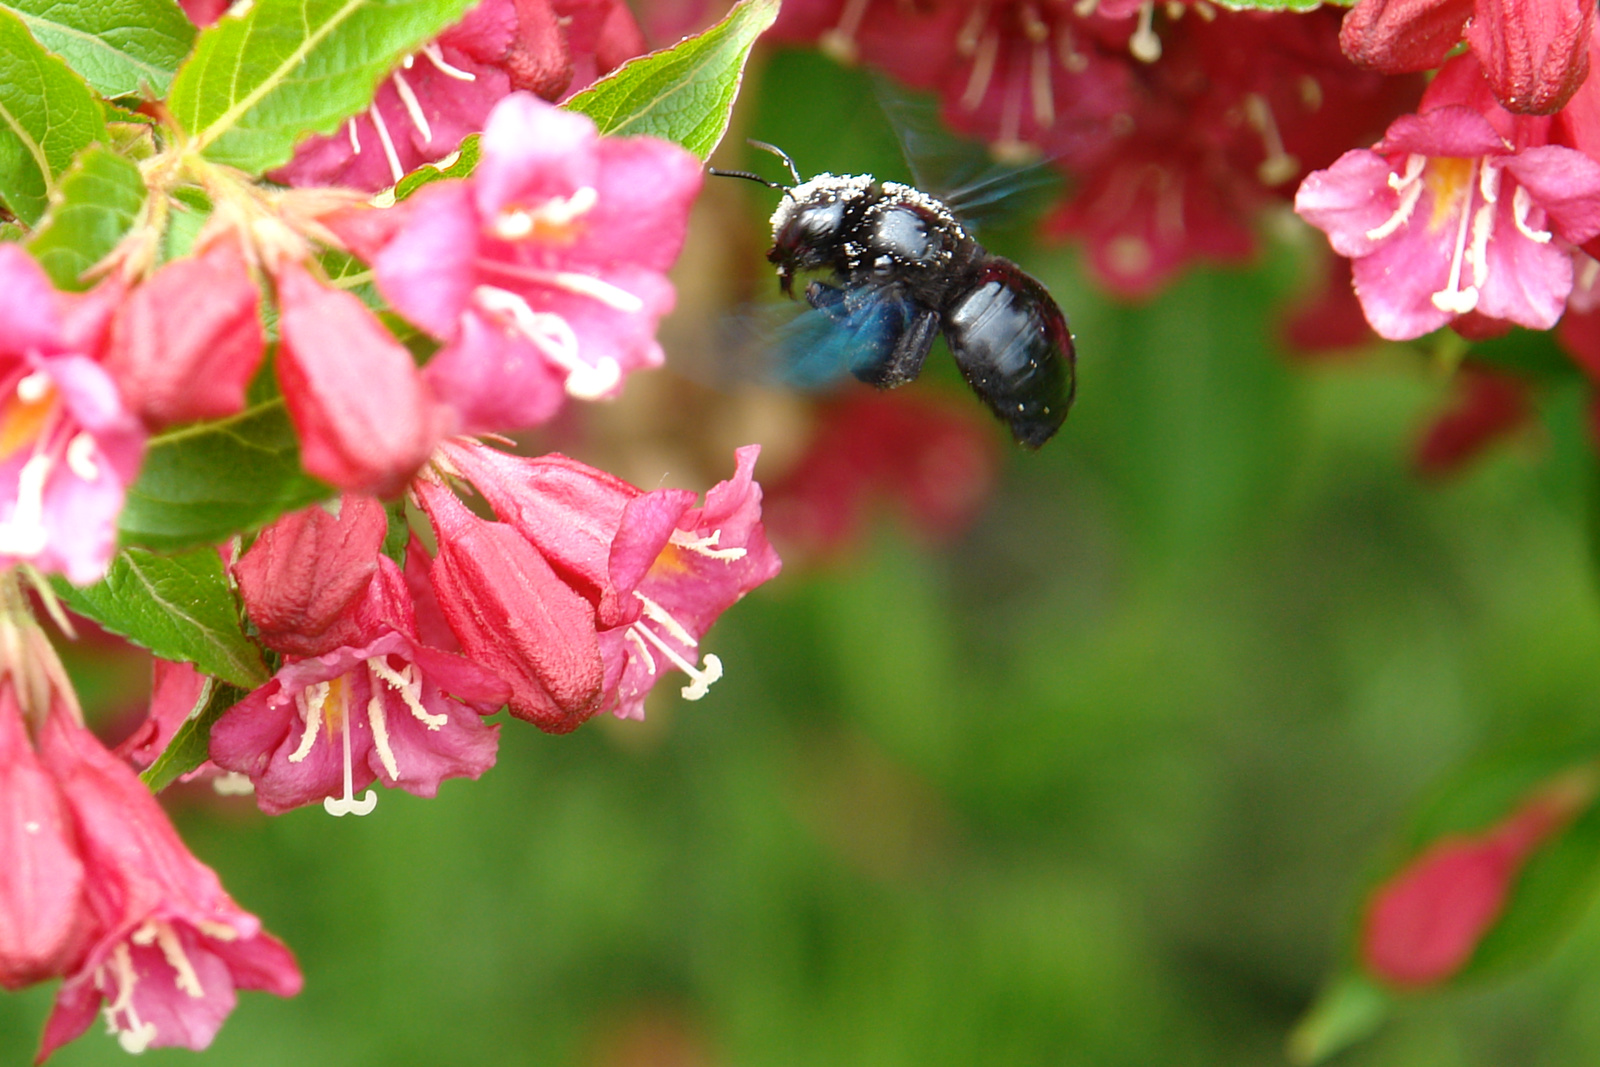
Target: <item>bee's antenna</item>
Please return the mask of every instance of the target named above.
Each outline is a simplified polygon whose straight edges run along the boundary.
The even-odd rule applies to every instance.
[[[752,146],[774,154],[784,162],[796,185],[802,184],[802,180],[794,163],[787,153],[773,145],[750,138],[747,143]]]
[[[730,171],[708,166],[708,173],[715,176],[739,178],[756,182],[768,187],[781,190],[787,188],[777,183],[773,182],[747,171]]]

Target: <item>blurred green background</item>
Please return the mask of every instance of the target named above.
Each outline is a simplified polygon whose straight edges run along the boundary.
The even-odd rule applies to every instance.
[[[370,818],[337,820],[311,809],[267,820],[247,802],[174,804],[186,841],[300,958],[308,984],[297,1000],[247,994],[204,1059],[223,1065],[562,1064],[628,1067],[995,1064],[1093,1065],[1284,1064],[1284,1038],[1339,961],[1362,882],[1438,783],[1481,750],[1593,729],[1600,629],[1584,514],[1593,465],[1579,389],[1547,391],[1540,424],[1445,484],[1421,484],[1408,468],[1412,438],[1448,395],[1448,376],[1415,350],[1381,349],[1356,359],[1297,364],[1273,340],[1283,307],[1298,287],[1298,238],[1275,240],[1254,270],[1196,272],[1146,307],[1113,306],[1084,285],[1070,253],[997,231],[992,242],[1046,282],[1071,316],[1081,355],[1079,404],[1059,438],[1036,456],[1010,452],[996,498],[963,538],[933,550],[886,524],[844,561],[788,573],[732,610],[710,637],[728,672],[699,705],[658,699],[646,724],[597,722],[566,738],[507,723],[499,763],[480,783],[450,782],[433,802],[387,792]],[[1334,1062],[1365,1067],[1562,1067],[1600,1063],[1600,917],[1589,914],[1550,959],[1493,983],[1403,1003],[1385,1028]],[[894,146],[860,79],[811,56],[769,56],[741,113],[739,132],[784,145],[804,170],[892,172]],[[30,1059],[54,989],[0,998],[0,1063]],[[743,185],[730,194],[748,229],[711,238],[760,248],[771,194]],[[115,1042],[94,1031],[53,1058],[59,1067],[127,1062]],[[961,389],[946,359],[918,389]],[[144,1063],[191,1062],[190,1052],[155,1050]],[[84,676],[93,697],[126,678]],[[734,149],[727,165],[770,165]],[[770,284],[757,258],[746,283]]]

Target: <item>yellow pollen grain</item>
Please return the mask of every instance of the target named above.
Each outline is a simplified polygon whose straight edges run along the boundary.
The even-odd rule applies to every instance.
[[[1474,159],[1451,157],[1436,157],[1430,159],[1423,175],[1423,179],[1434,198],[1429,223],[1429,229],[1436,232],[1457,217],[1458,202],[1471,180]]]
[[[323,705],[322,714],[330,735],[344,725],[347,716],[350,684],[347,675],[340,675],[328,681],[328,692]]]
[[[14,396],[0,414],[0,459],[8,458],[21,448],[32,444],[38,437],[55,406],[56,394],[53,386],[46,388],[42,395],[30,402]]]

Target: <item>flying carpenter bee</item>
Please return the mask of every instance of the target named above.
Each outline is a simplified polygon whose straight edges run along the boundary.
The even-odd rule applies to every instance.
[[[831,336],[819,343],[846,353],[848,368],[856,378],[883,389],[902,385],[916,378],[940,330],[967,383],[1024,446],[1035,450],[1058,431],[1072,403],[1075,385],[1073,341],[1064,316],[1044,286],[1011,261],[986,251],[967,231],[943,202],[913,187],[864,175],[840,176],[824,173],[802,182],[793,161],[776,147],[752,140],[753,146],[775,153],[786,165],[795,184],[786,187],[748,172],[711,169],[713,174],[756,181],[785,194],[771,217],[773,242],[766,259],[776,266],[781,291],[792,298],[795,275],[810,271],[830,271],[829,281],[811,280],[804,290],[805,299]]]

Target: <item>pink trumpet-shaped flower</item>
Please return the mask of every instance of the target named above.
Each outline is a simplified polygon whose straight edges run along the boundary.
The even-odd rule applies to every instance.
[[[673,306],[674,291],[664,274],[681,249],[689,207],[702,182],[700,162],[677,145],[647,137],[600,138],[590,119],[518,92],[497,105],[482,136],[482,160],[469,182],[437,181],[400,206],[398,230],[379,248],[356,248],[373,262],[379,288],[401,314],[445,343],[423,372],[438,397],[455,408],[466,432],[525,428],[550,418],[568,395],[588,399],[615,396],[628,372],[663,362],[655,336],[656,320]]]
[[[113,382],[96,358],[110,308],[108,290],[75,297],[56,292],[40,267],[16,244],[0,244],[0,567],[25,562],[49,572],[60,572],[76,585],[90,584],[102,577],[114,550],[116,519],[143,455],[145,434],[137,419],[127,410]]]
[[[511,690],[499,678],[464,658],[420,644],[404,575],[394,561],[379,555],[375,574],[356,613],[355,635],[346,644],[314,656],[290,658],[273,678],[225,713],[212,728],[209,751],[217,766],[247,775],[254,784],[258,805],[271,815],[320,799],[331,814],[368,813],[377,800],[371,790],[358,799],[355,792],[376,781],[423,797],[435,796],[444,777],[477,777],[495,763],[498,728],[481,720],[504,704]]]
[[[1573,285],[1572,247],[1600,234],[1600,164],[1569,148],[1546,143],[1548,120],[1515,119],[1485,99],[1475,60],[1464,55],[1451,61],[1429,88],[1420,113],[1397,119],[1374,149],[1346,152],[1332,167],[1307,177],[1296,197],[1296,212],[1326,232],[1335,252],[1352,259],[1355,288],[1369,322],[1381,336],[1394,340],[1415,338],[1469,314],[1546,330],[1558,321]]]
[[[127,1051],[166,1046],[205,1048],[235,1004],[236,989],[263,989],[284,997],[297,994],[302,978],[288,950],[261,929],[260,920],[239,908],[223,890],[214,873],[189,854],[154,798],[137,778],[68,714],[51,712],[39,737],[41,762],[56,781],[70,813],[85,867],[85,895],[95,926],[93,942],[77,969],[63,983],[43,1036],[40,1059],[85,1031],[100,1008],[109,1026]]]

